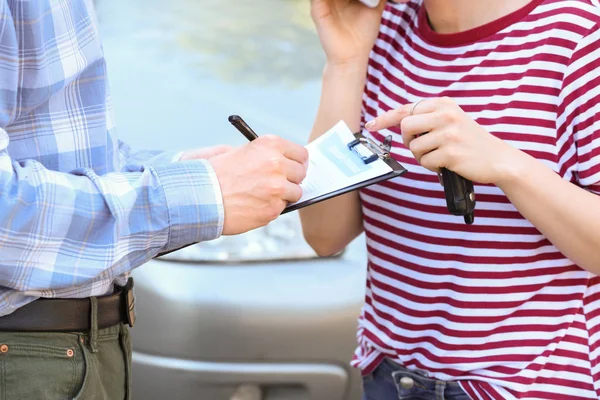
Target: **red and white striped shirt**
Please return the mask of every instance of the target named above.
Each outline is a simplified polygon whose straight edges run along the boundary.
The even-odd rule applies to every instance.
[[[578,267],[557,250],[531,223],[524,219],[498,187],[476,184],[477,202],[475,223],[470,226],[447,211],[443,192],[436,175],[419,166],[410,152],[403,146],[398,128],[371,134],[378,142],[393,134],[393,156],[409,170],[403,177],[361,190],[369,259],[366,301],[359,323],[359,346],[352,364],[369,374],[385,356],[409,368],[424,369],[437,379],[459,380],[471,399],[600,399],[600,278]],[[600,195],[600,10],[589,0],[534,0],[522,9],[482,27],[456,34],[440,35],[431,30],[421,0],[415,0],[407,4],[388,4],[370,61],[363,105],[363,122],[384,112],[423,98],[449,96],[488,131],[534,157],[573,183]]]

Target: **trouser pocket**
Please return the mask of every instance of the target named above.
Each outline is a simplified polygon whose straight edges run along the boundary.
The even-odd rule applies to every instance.
[[[124,352],[124,344],[129,344],[129,338],[124,338],[122,325],[104,329],[98,332],[97,346],[89,346],[89,336],[82,336],[80,347],[85,359],[86,372],[80,392],[76,395],[75,400],[129,400],[129,388],[130,352]],[[95,347],[97,352],[90,349]]]
[[[56,333],[12,333],[0,332],[0,400],[34,399],[53,400],[61,400],[72,399],[80,389],[86,368],[84,358],[79,344],[77,335]]]
[[[131,399],[132,377],[131,369],[132,367],[132,347],[131,340],[128,327],[124,325],[121,326],[120,343],[123,355],[125,366],[125,399],[127,400]]]

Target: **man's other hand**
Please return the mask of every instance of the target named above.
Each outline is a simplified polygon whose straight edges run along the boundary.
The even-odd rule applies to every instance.
[[[180,161],[198,159],[205,159],[207,160],[219,155],[226,153],[234,149],[232,146],[224,145],[220,145],[216,146],[196,149],[187,151],[181,156]]]
[[[276,136],[267,135],[260,137],[244,146],[214,157],[209,160],[215,171],[219,181],[223,198],[225,217],[223,235],[239,234],[266,225],[279,216],[288,203],[298,202],[302,195],[302,191],[299,185],[305,178],[308,165],[308,152],[304,147]]]

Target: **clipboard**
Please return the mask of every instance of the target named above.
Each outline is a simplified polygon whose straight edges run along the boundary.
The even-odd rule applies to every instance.
[[[292,204],[287,207],[283,210],[282,214],[288,213],[353,191],[384,181],[401,176],[407,171],[403,166],[392,157],[390,153],[391,143],[392,136],[387,136],[383,144],[378,144],[373,140],[364,136],[359,132],[353,134],[355,139],[347,144],[347,148],[350,157],[359,157],[364,164],[369,164],[379,159],[389,166],[390,170],[388,173],[350,185],[334,191],[300,202]]]

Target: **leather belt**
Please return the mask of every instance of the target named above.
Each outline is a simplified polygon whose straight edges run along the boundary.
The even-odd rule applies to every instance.
[[[89,298],[73,299],[40,298],[20,308],[8,315],[0,317],[0,331],[43,332],[88,332],[91,328],[91,303]],[[126,323],[133,327],[135,320],[135,300],[133,292],[133,279],[130,277],[125,287],[118,287],[114,294],[97,298],[97,317],[99,330],[122,323]]]

